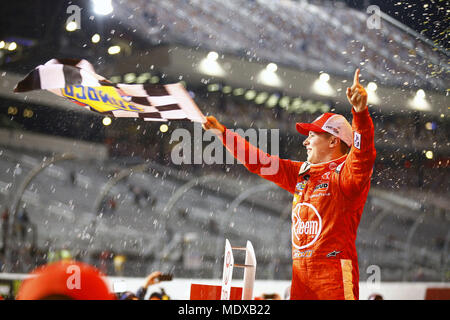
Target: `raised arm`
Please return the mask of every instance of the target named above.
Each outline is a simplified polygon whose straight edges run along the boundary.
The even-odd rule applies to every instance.
[[[234,132],[229,130],[212,116],[208,116],[202,127],[206,130],[214,130],[214,131],[230,153],[251,172],[257,174],[263,178],[273,182],[289,192],[294,193],[298,172],[302,163],[285,159],[281,159],[277,156],[266,153],[249,143],[246,139]]]
[[[342,169],[340,176],[340,186],[345,195],[350,198],[357,198],[369,185],[375,160],[376,154],[374,143],[374,126],[367,105],[367,93],[363,86],[359,83],[359,77],[360,71],[358,68],[355,72],[353,84],[351,88],[347,88],[347,97],[352,107],[353,121],[352,119],[353,140],[353,144]]]

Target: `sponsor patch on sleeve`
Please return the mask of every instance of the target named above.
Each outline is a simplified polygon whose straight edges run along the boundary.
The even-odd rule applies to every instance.
[[[361,139],[361,135],[358,132],[354,131],[354,141],[353,143],[354,147],[360,150]]]

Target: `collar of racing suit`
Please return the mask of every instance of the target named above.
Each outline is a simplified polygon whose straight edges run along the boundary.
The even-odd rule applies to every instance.
[[[301,167],[299,172],[299,176],[304,176],[302,177],[307,179],[306,180],[310,177],[307,176],[317,176],[318,174],[322,174],[328,171],[332,171],[336,170],[338,166],[344,162],[346,160],[347,154],[344,155],[336,159],[321,163],[316,164],[312,164],[307,161],[303,163]]]

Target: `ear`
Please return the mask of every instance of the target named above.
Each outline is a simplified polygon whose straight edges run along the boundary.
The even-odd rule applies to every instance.
[[[332,148],[338,147],[340,142],[340,139],[332,135],[331,136],[329,142],[329,147]]]

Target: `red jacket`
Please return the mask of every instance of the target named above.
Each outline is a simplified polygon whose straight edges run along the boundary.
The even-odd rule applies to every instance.
[[[357,229],[370,186],[370,180],[376,155],[374,144],[374,126],[368,110],[357,113],[352,109],[353,116],[352,127],[354,135],[354,142],[348,154],[327,163],[312,164],[283,159],[267,154],[248,143],[245,139],[227,129],[222,136],[223,142],[228,150],[251,172],[273,182],[294,195],[292,210],[292,245],[293,273],[291,299],[323,299],[358,298],[359,288],[358,289],[359,274],[355,244]],[[258,161],[251,162],[249,156],[253,152],[258,153]],[[279,169],[277,170],[266,170],[270,167]]]

